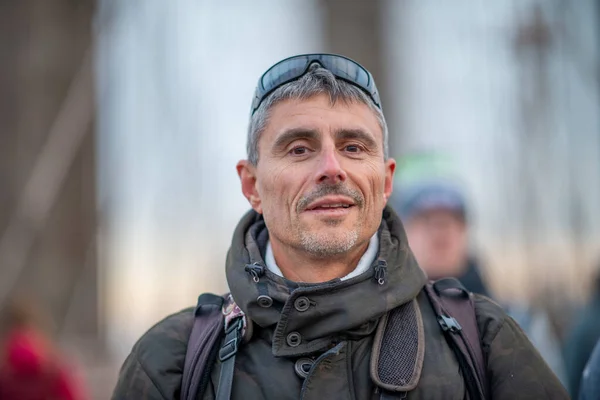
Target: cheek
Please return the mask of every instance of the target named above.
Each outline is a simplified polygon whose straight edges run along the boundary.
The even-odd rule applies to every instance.
[[[385,179],[385,175],[383,167],[376,163],[367,162],[363,161],[360,166],[361,168],[357,169],[353,175],[353,180],[358,186],[365,197],[366,205],[368,207],[372,207],[377,209],[382,208],[385,202],[384,195]]]
[[[409,245],[411,249],[418,261],[423,261],[423,256],[428,253],[424,249],[426,246],[422,239],[420,232],[413,231],[411,232],[407,232],[409,239]]]
[[[267,209],[275,209],[276,212],[282,205],[287,203],[291,200],[288,199],[291,188],[290,176],[294,176],[287,173],[285,169],[267,170],[262,174],[263,178],[258,186],[259,193],[262,202]]]
[[[369,169],[365,173],[365,175],[370,177],[371,184],[375,193],[383,195],[385,187],[385,178],[386,180],[385,171],[385,165],[381,163],[369,163],[365,166]]]
[[[379,211],[385,206],[386,200],[384,197],[385,195],[384,191],[385,187],[385,178],[378,175],[371,179],[369,183],[371,187],[370,193],[372,197],[371,201],[374,207]]]
[[[270,181],[266,181],[261,183],[258,188],[259,198],[260,196],[261,203],[265,216],[268,217],[278,210],[279,207],[277,205],[277,200],[279,197],[276,192],[277,186]]]
[[[453,234],[452,239],[452,245],[456,252],[460,252],[467,248],[467,238],[463,230],[458,230]]]
[[[418,249],[422,249],[428,246],[428,242],[430,242],[430,235],[427,228],[419,224],[410,224],[406,226],[406,231],[409,241],[409,245]]]

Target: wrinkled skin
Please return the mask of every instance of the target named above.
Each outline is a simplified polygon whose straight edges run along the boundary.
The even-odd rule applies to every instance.
[[[391,192],[395,160],[384,158],[383,135],[376,116],[367,105],[360,103],[344,103],[339,101],[332,105],[327,95],[321,95],[305,100],[289,100],[276,104],[271,110],[268,124],[259,141],[259,161],[256,166],[241,160],[237,167],[244,193],[254,210],[263,215],[268,228],[275,258],[287,279],[305,282],[321,282],[346,275],[354,268],[367,247],[369,240],[379,227],[382,211]],[[324,202],[338,207],[331,208],[315,207]]]

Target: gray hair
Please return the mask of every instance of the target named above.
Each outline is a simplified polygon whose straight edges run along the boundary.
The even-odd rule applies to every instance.
[[[347,82],[338,79],[329,71],[317,66],[312,68],[299,79],[286,84],[278,88],[265,99],[250,119],[247,141],[247,154],[249,162],[256,166],[259,160],[258,147],[258,141],[268,122],[270,109],[278,103],[285,100],[294,99],[305,100],[320,94],[328,94],[332,106],[339,100],[347,104],[358,103],[365,104],[375,113],[382,131],[384,159],[388,159],[388,129],[383,113],[361,89]]]

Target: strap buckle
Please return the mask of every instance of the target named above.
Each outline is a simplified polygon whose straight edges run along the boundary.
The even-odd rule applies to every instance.
[[[238,350],[238,346],[240,342],[242,337],[241,333],[243,326],[243,322],[242,318],[238,318],[234,321],[227,327],[226,333],[225,342],[219,351],[219,358],[221,362],[222,362],[230,358],[236,354]]]
[[[438,318],[438,321],[444,332],[445,331],[449,331],[455,333],[461,330],[462,330],[462,328],[456,319],[452,317],[449,317],[442,315]]]

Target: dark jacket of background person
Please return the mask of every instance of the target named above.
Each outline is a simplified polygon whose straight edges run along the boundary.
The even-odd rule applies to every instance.
[[[582,374],[586,364],[597,342],[600,338],[600,276],[596,280],[596,288],[591,300],[578,317],[565,343],[564,354],[565,363],[568,375],[569,389],[572,398],[577,399]]]
[[[488,297],[493,298],[489,290],[485,284],[481,276],[480,271],[478,264],[474,258],[469,258],[467,264],[465,272],[461,275],[456,278],[464,285],[466,289],[474,293],[480,294]]]
[[[579,400],[596,400],[600,398],[600,339],[597,343],[584,371],[581,381],[581,386],[579,392]]]
[[[564,386],[567,386],[567,380],[564,363],[562,356],[560,343],[554,334],[549,318],[546,313],[532,308],[524,304],[503,304],[504,308],[511,317],[517,322],[540,353]],[[479,265],[475,258],[470,257],[467,263],[467,267],[463,274],[459,275],[457,278],[465,287],[469,291],[489,297],[495,300],[493,296],[482,278]]]
[[[245,265],[255,262],[264,265],[264,249],[269,235],[263,220],[256,212],[249,212],[242,220],[235,231],[226,266],[228,282],[236,302],[252,321],[251,337],[241,344],[235,363],[232,399],[373,399],[375,387],[371,377],[370,361],[379,317],[397,307],[416,299],[423,319],[424,335],[418,339],[425,345],[424,361],[417,387],[408,393],[407,399],[465,399],[465,385],[456,359],[445,339],[423,289],[427,279],[411,254],[401,222],[388,206],[379,230],[380,244],[378,259],[387,261],[386,283],[380,286],[373,279],[373,268],[357,277],[344,281],[338,279],[320,284],[297,284],[267,271],[257,285],[244,270]],[[493,399],[568,399],[566,391],[518,326],[497,304],[476,295],[476,309]],[[193,321],[190,309],[166,318],[153,327],[137,342],[122,368],[112,399],[178,399],[187,342]],[[315,360],[308,377],[302,380],[294,369],[296,360],[308,356]],[[204,400],[214,399],[221,366],[217,361]],[[274,301],[271,307],[262,307],[257,303],[260,283]],[[308,310],[297,310],[293,305],[299,296],[307,296],[312,304]],[[287,335],[294,331],[300,333],[303,341],[293,348],[286,341]]]
[[[453,216],[452,222],[455,228],[459,226],[468,232],[471,227],[466,200],[458,185],[449,181],[422,179],[424,180],[401,186],[399,193],[393,196],[391,202],[401,214],[404,221],[410,229],[412,224],[435,226],[422,217],[429,215],[429,218],[435,218],[435,213],[441,211]],[[547,313],[541,309],[536,309],[523,302],[502,304],[510,316],[516,320],[548,364],[566,387],[567,381],[566,374],[561,352],[561,347]],[[450,276],[457,278],[469,291],[494,299],[494,296],[482,276],[484,269],[477,258],[469,251],[467,240],[452,241],[452,247],[463,254],[459,262],[460,268],[454,268],[451,255],[445,260],[449,263],[444,267],[427,265],[427,258],[419,260],[420,253],[426,252],[430,255],[438,250],[434,247],[412,247],[420,265],[434,279]],[[416,231],[408,229],[409,240],[416,240],[422,244],[424,239],[434,243],[439,233],[418,231],[416,238],[411,238],[411,232],[414,236]],[[444,230],[443,235],[458,234],[457,238],[461,238],[462,232]]]

